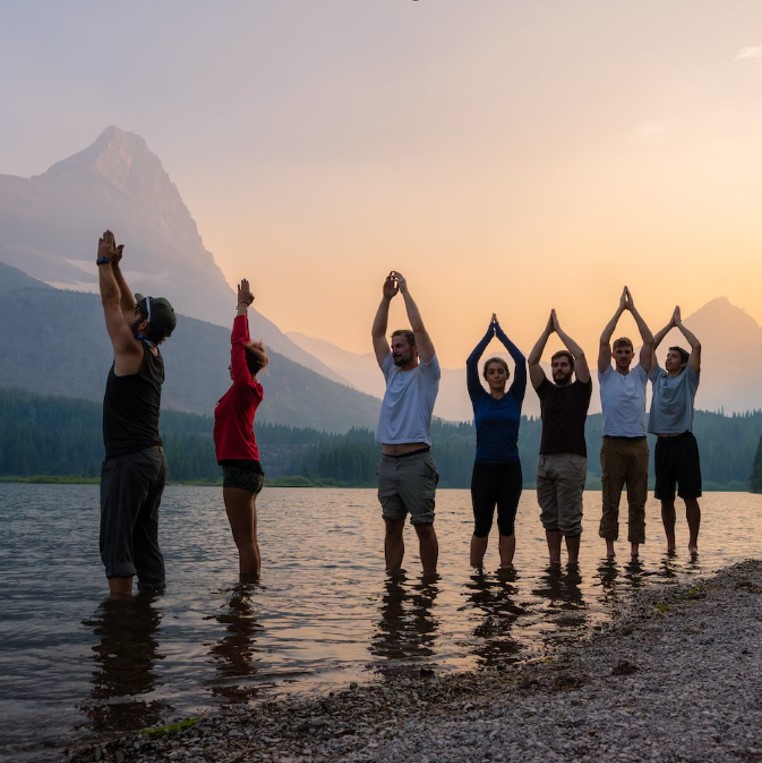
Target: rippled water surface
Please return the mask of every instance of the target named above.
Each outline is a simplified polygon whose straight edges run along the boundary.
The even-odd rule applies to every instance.
[[[311,691],[403,673],[440,672],[473,668],[510,669],[512,664],[550,654],[564,640],[577,638],[609,617],[611,599],[626,597],[635,587],[671,585],[757,555],[762,519],[762,497],[741,493],[708,493],[702,501],[701,555],[693,563],[685,551],[688,532],[683,518],[678,524],[678,555],[666,558],[657,502],[648,502],[648,541],[637,564],[629,563],[625,542],[615,563],[604,561],[604,544],[596,535],[601,502],[597,493],[585,494],[585,525],[578,573],[549,573],[546,568],[547,551],[533,491],[525,491],[519,508],[515,575],[498,576],[495,543],[488,549],[486,574],[476,576],[467,564],[471,529],[469,493],[461,490],[439,490],[436,525],[440,543],[440,578],[432,584],[421,580],[414,530],[407,528],[406,575],[394,582],[383,574],[383,525],[374,490],[265,489],[258,502],[263,574],[260,586],[237,585],[237,559],[218,488],[169,486],[162,507],[161,536],[168,574],[166,594],[123,602],[108,602],[98,551],[98,486],[0,484],[3,537],[0,546],[0,757],[24,760],[54,758],[53,750],[70,739],[154,725],[205,712],[222,704],[248,702],[292,691]]]

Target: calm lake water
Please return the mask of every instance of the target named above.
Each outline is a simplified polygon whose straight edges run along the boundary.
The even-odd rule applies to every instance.
[[[440,541],[440,580],[422,583],[414,530],[406,528],[408,575],[393,583],[383,572],[383,526],[374,490],[264,489],[258,503],[263,572],[260,586],[237,585],[237,559],[218,488],[169,486],[162,505],[161,533],[168,574],[166,594],[123,602],[108,602],[98,551],[98,486],[0,484],[3,539],[0,548],[0,759],[49,760],[66,741],[150,726],[204,713],[225,704],[251,702],[295,691],[310,692],[366,681],[380,681],[393,674],[482,669],[508,669],[517,662],[540,658],[606,622],[612,600],[625,598],[639,586],[669,586],[758,555],[762,516],[762,496],[739,493],[708,493],[702,501],[701,555],[693,563],[686,552],[687,528],[683,517],[678,524],[678,555],[667,559],[656,501],[647,504],[648,540],[638,564],[629,563],[626,543],[619,543],[620,559],[606,563],[604,543],[597,536],[599,493],[586,493],[580,570],[550,574],[534,491],[524,491],[517,520],[516,574],[499,577],[494,539],[487,554],[488,572],[476,576],[467,564],[471,526],[469,493],[461,490],[438,491],[437,528]]]

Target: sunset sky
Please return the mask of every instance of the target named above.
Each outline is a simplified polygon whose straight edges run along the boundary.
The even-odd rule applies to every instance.
[[[406,275],[445,366],[460,366],[495,310],[508,333],[528,352],[554,306],[564,327],[594,357],[599,332],[613,312],[625,282],[652,328],[661,328],[678,302],[686,315],[721,295],[762,323],[762,212],[762,2],[669,0],[616,3],[606,0],[341,0],[241,1],[171,0],[116,3],[34,0],[0,5],[1,84],[0,173],[30,177],[89,145],[110,123],[142,135],[176,184],[209,249],[231,283],[246,275],[255,283],[259,308],[285,331],[301,331],[358,352],[370,351],[369,330],[386,272],[396,268]],[[394,327],[405,323],[400,303],[391,314]],[[635,332],[628,318],[621,331]]]

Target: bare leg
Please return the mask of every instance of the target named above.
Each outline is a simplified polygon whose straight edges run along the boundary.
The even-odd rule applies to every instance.
[[[423,574],[427,576],[436,574],[438,558],[438,540],[432,523],[414,525],[419,539],[419,551],[423,570]]]
[[[501,568],[509,568],[513,566],[513,561],[516,543],[515,535],[506,536],[501,534],[499,537],[499,543],[500,565]]]
[[[561,540],[562,536],[559,530],[546,530],[546,536],[549,552],[549,561],[551,566],[560,566]]]
[[[701,514],[699,505],[697,499],[685,499],[686,511],[686,517],[689,529],[689,551],[692,555],[698,553],[698,549],[697,545],[700,525]]]
[[[127,577],[114,577],[108,578],[109,592],[111,598],[119,598],[132,595],[133,583],[133,579],[132,575]]]
[[[483,566],[483,561],[488,545],[488,535],[482,538],[472,535],[470,546],[470,567],[477,569],[481,569]]]
[[[577,566],[580,546],[580,535],[574,536],[566,536],[565,540],[568,556],[568,564],[571,566]]]
[[[667,553],[674,553],[676,549],[675,530],[675,513],[674,500],[671,501],[661,500],[661,515],[667,541]]]
[[[639,558],[639,544],[637,543],[631,543],[631,559],[635,559]]]
[[[385,551],[386,570],[390,573],[396,573],[400,571],[405,551],[403,538],[404,518],[397,520],[384,519],[386,528],[384,547]]]
[[[606,554],[608,559],[614,559],[616,555],[615,552],[614,540],[606,539]]]
[[[248,491],[238,488],[229,487],[223,489],[223,498],[233,537],[239,552],[239,571],[241,582],[252,582],[257,579],[260,573],[261,562],[256,531],[256,508],[255,504],[256,496]]]

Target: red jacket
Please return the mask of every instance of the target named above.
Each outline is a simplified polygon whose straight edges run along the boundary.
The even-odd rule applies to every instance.
[[[216,405],[214,413],[214,438],[217,461],[230,460],[260,460],[253,425],[256,411],[263,397],[263,389],[260,383],[252,378],[247,366],[245,354],[245,347],[250,341],[247,315],[237,315],[234,321],[231,337],[231,364],[233,384]]]

